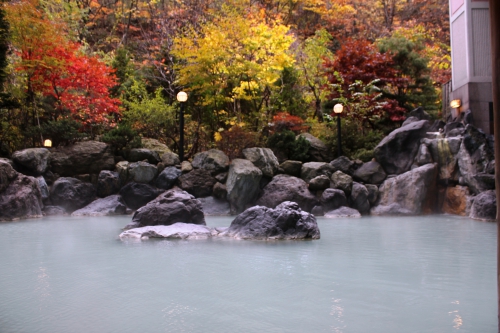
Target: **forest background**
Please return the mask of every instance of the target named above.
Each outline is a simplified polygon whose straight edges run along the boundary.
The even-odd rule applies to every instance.
[[[344,154],[352,158],[370,160],[375,145],[390,131],[401,125],[410,110],[420,106],[435,118],[439,117],[441,108],[440,89],[450,78],[448,0],[101,0],[3,0],[0,15],[0,156],[9,156],[14,150],[41,146],[45,138],[51,139],[56,147],[85,139],[98,139],[114,145],[119,151],[140,146],[142,137],[157,139],[177,152],[179,147],[179,106],[175,95],[182,90],[187,92],[184,150],[187,158],[202,150],[218,148],[234,159],[245,147],[264,146],[286,150],[291,158],[305,161],[304,141],[294,137],[301,132],[309,132],[335,148],[337,135],[332,107],[336,103],[343,103],[342,132]]]

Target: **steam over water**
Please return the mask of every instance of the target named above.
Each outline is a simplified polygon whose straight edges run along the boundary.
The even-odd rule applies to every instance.
[[[227,239],[176,241],[161,240],[121,241],[117,236],[130,220],[131,216],[98,218],[56,218],[0,223],[0,332],[55,333],[80,332],[255,332],[430,333],[462,332],[480,333],[497,332],[496,277],[496,224],[448,216],[401,218],[376,217],[336,220],[318,219],[322,239],[315,241],[239,241]],[[233,218],[207,218],[207,226],[228,226]]]

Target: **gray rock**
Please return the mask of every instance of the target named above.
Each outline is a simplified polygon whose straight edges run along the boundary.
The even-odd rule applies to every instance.
[[[367,188],[363,185],[354,181],[353,184],[350,199],[352,207],[358,211],[363,215],[368,214],[370,210],[370,204],[368,198],[369,194]]]
[[[102,142],[92,141],[84,141],[82,142],[78,142],[73,145],[62,147],[52,148],[49,159],[52,172],[56,173],[63,177],[79,175],[80,174],[99,174],[101,170],[114,170],[115,164],[113,149],[108,145]]]
[[[223,151],[215,149],[210,149],[210,150],[202,152],[195,154],[192,163],[193,168],[198,169],[203,169],[210,172],[213,175],[223,172],[227,171],[230,163],[229,158]]]
[[[38,186],[40,190],[42,201],[43,203],[47,203],[50,196],[49,188],[43,176],[40,176],[36,178],[36,179],[38,183]]]
[[[426,112],[424,110],[422,107],[419,107],[415,109],[411,111],[410,110],[409,116],[418,118],[420,120],[429,120],[431,119],[430,115]]]
[[[167,152],[162,155],[161,156],[162,163],[163,163],[165,167],[178,165],[180,164],[180,160],[178,155],[174,153],[170,152]]]
[[[343,206],[339,208],[331,211],[326,212],[324,216],[326,218],[360,218],[361,214],[355,209],[349,207]]]
[[[309,155],[309,160],[319,162],[327,162],[331,160],[331,154],[330,150],[326,144],[322,141],[309,133],[302,133],[298,135],[305,138],[309,142],[310,146],[308,153]]]
[[[121,184],[125,184],[128,180],[129,178],[128,171],[128,167],[130,163],[127,161],[121,161],[117,163],[115,167],[115,172],[117,172],[119,176],[121,183]]]
[[[194,169],[193,168],[192,164],[188,161],[183,161],[181,164],[181,171],[184,173],[190,172]]]
[[[302,210],[309,212],[318,204],[318,201],[308,188],[307,184],[303,179],[287,175],[281,174],[274,177],[271,182],[264,187],[261,195],[256,204],[268,207],[273,208],[286,201],[292,201],[297,203]]]
[[[445,181],[458,180],[458,172],[457,161],[458,153],[460,149],[462,141],[462,138],[454,137],[449,138],[431,139],[423,139],[422,142],[429,148],[433,161],[437,163],[439,171],[438,172],[439,179]]]
[[[300,177],[301,170],[303,162],[299,161],[288,160],[281,163],[279,167],[282,169],[284,173],[295,177]]]
[[[321,162],[309,162],[303,164],[301,170],[301,177],[304,181],[308,182],[312,179],[320,175],[324,175],[330,178],[334,171],[333,167],[329,163]]]
[[[424,137],[430,123],[426,120],[420,120],[395,130],[387,136],[375,147],[374,152],[375,159],[382,165],[387,174],[400,174],[409,170],[417,153],[420,143],[420,139]]]
[[[12,154],[12,160],[18,165],[20,170],[24,173],[28,173],[30,175],[38,176],[44,174],[48,167],[50,153],[48,149],[44,148],[29,148],[23,150],[17,151]]]
[[[495,189],[495,177],[493,174],[489,174],[481,172],[473,176],[475,183],[479,192],[482,192]]]
[[[418,167],[426,164],[433,163],[432,155],[426,145],[422,143],[419,147],[417,154],[415,158],[415,165]]]
[[[5,163],[0,163],[0,181],[6,181],[5,185],[0,193],[0,220],[11,220],[23,218],[33,218],[42,216],[42,209],[43,205],[42,200],[42,195],[37,181],[34,177],[28,176],[15,172],[9,164]],[[2,173],[5,178],[1,177]]]
[[[377,202],[379,194],[378,186],[371,184],[365,184],[365,186],[368,191],[368,200],[370,204],[370,205],[374,205]]]
[[[227,198],[231,206],[231,210],[232,214],[238,214],[254,203],[260,191],[260,181],[263,173],[249,161],[244,159],[234,159],[231,163],[226,184],[227,191],[228,193]]]
[[[330,187],[330,180],[327,176],[323,175],[320,175],[310,180],[309,185],[309,189],[312,191],[319,191],[324,190]]]
[[[149,226],[131,229],[123,232],[119,235],[120,239],[139,239],[143,240],[151,238],[180,239],[207,239],[212,237],[212,229],[202,225],[197,225],[195,224],[178,222],[168,226],[162,225]]]
[[[18,177],[18,174],[14,169],[11,164],[1,161],[0,162],[0,193],[4,191],[10,184],[13,181]]]
[[[213,196],[218,199],[224,200],[224,202],[227,198],[227,186],[223,184],[218,182],[214,185],[213,190]]]
[[[379,204],[371,209],[371,215],[419,215],[424,211],[426,200],[433,200],[436,194],[435,188],[437,173],[437,164],[428,164],[414,169],[398,176],[386,179],[383,184],[379,187]]]
[[[164,144],[155,139],[147,138],[142,138],[141,141],[142,147],[144,148],[155,152],[160,156],[167,153],[171,153],[171,152],[167,145]]]
[[[491,190],[480,193],[474,199],[471,210],[470,217],[477,220],[494,221],[496,220],[496,215],[497,207],[496,196],[495,191]]]
[[[84,207],[73,212],[70,216],[100,216],[123,215],[126,213],[126,207],[120,195],[115,194],[104,198],[100,198],[92,202],[88,205]]]
[[[118,172],[115,172],[107,170],[102,170],[99,174],[96,187],[97,191],[97,196],[103,198],[118,193],[121,187],[121,180]]]
[[[297,203],[291,202],[284,202],[274,209],[262,206],[254,206],[244,211],[235,218],[228,229],[220,235],[222,236],[231,237],[238,239],[279,240],[292,239],[320,239],[320,232],[315,218],[312,214],[302,211]]]
[[[179,187],[184,190],[198,198],[202,197],[211,196],[212,192],[214,186],[217,181],[211,174],[209,170],[203,169],[194,169],[193,171],[183,174],[178,178],[177,182]]]
[[[352,188],[353,181],[352,177],[339,170],[339,171],[334,172],[331,177],[331,187],[334,188],[339,189],[343,191],[348,195],[350,195]]]
[[[224,173],[220,173],[215,176],[216,180],[221,183],[224,184],[226,183],[228,174],[227,172],[222,172]]]
[[[63,208],[70,213],[87,205],[95,199],[96,193],[95,187],[90,183],[83,182],[75,178],[69,177],[62,177],[57,179],[51,187],[50,196],[51,202],[55,205]]]
[[[325,190],[322,194],[320,201],[323,207],[324,211],[331,211],[341,207],[347,205],[347,199],[345,194],[343,190],[330,188]]]
[[[366,183],[373,184],[380,184],[387,176],[382,167],[378,162],[374,161],[369,162],[365,163],[359,168],[354,172],[353,177]]]
[[[151,225],[169,225],[180,222],[205,225],[203,209],[200,201],[188,193],[177,189],[171,189],[158,196],[158,197],[136,211],[133,216],[131,223],[124,228],[128,229]]]
[[[145,162],[135,162],[128,164],[128,180],[134,182],[139,183],[143,183],[147,184],[153,181],[157,175],[158,171],[156,166]]]
[[[225,200],[218,199],[214,197],[210,196],[211,197],[198,198],[202,205],[205,216],[227,216],[231,215],[229,203]]]
[[[323,216],[324,214],[324,208],[320,205],[318,205],[314,207],[313,208],[311,212],[314,216]]]
[[[61,207],[55,206],[54,206],[45,206],[43,209],[43,215],[46,216],[64,216],[69,214]]]
[[[242,151],[245,158],[249,160],[258,168],[262,171],[263,176],[268,177],[273,177],[277,171],[279,166],[278,160],[271,149],[267,148],[247,148]]]
[[[136,183],[131,182],[127,184],[121,188],[119,193],[128,207],[134,210],[139,208],[145,205],[149,202],[155,199],[162,191],[148,184]]]
[[[167,167],[160,173],[155,182],[156,187],[167,190],[173,187],[177,181],[178,178],[182,175],[182,171],[175,167],[171,166]]]
[[[162,161],[158,153],[158,152],[149,149],[143,148],[134,148],[129,151],[127,156],[127,160],[130,162],[137,162],[147,160],[148,163],[153,164],[155,165],[161,161]]]
[[[356,163],[345,156],[341,156],[330,162],[330,164],[333,168],[333,172],[340,171],[348,175],[352,175],[356,169],[357,167]]]
[[[418,118],[413,116],[411,116],[407,118],[402,124],[402,126],[405,126],[411,123],[418,122],[416,121],[422,120]]]

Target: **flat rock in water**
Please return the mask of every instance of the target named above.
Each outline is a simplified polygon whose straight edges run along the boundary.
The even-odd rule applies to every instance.
[[[328,212],[324,214],[325,219],[326,218],[360,218],[361,214],[355,209],[349,207],[343,206],[339,208]]]
[[[120,239],[144,239],[155,238],[178,239],[204,239],[211,238],[213,230],[203,225],[199,225],[188,223],[179,222],[168,226],[161,225],[140,227],[128,230],[123,232],[119,235]]]

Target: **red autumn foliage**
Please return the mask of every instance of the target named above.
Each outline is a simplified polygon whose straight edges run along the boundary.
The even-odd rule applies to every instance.
[[[309,128],[304,125],[304,121],[301,117],[291,115],[287,112],[278,112],[273,118],[273,132],[280,132],[284,130],[288,130],[292,131],[297,134],[305,131]]]

